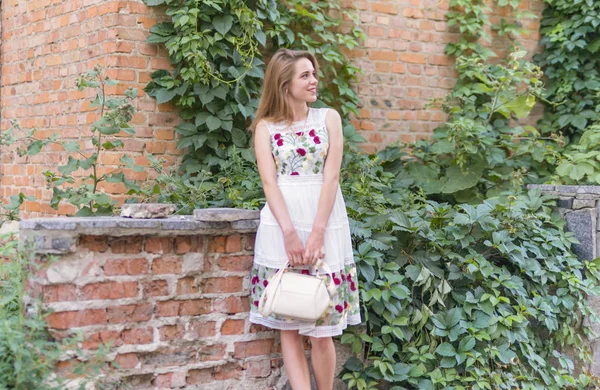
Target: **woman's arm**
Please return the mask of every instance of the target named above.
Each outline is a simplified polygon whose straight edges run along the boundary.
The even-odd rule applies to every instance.
[[[325,121],[329,137],[329,147],[324,168],[324,181],[319,200],[317,212],[309,238],[308,238],[304,255],[306,261],[313,264],[324,255],[324,233],[337,195],[343,150],[343,135],[341,118],[337,111],[330,109],[327,112]]]
[[[286,251],[291,265],[303,263],[304,248],[292,222],[283,196],[277,184],[277,174],[275,164],[272,155],[272,150],[270,134],[266,124],[262,121],[256,125],[254,142],[258,168],[267,202],[283,233]]]

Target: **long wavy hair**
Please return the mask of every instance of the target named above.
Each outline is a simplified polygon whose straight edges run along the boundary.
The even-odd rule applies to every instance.
[[[312,64],[315,70],[315,75],[319,74],[318,64],[314,56],[309,51],[301,51],[286,49],[279,49],[274,55],[270,61],[266,70],[260,102],[253,122],[250,127],[253,132],[257,124],[262,120],[268,120],[274,122],[279,122],[283,121],[291,123],[294,119],[292,110],[290,106],[286,91],[291,81],[294,74],[296,62],[304,58],[308,59]]]

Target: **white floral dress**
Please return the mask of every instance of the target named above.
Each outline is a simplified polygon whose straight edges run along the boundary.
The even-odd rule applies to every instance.
[[[251,276],[251,304],[250,321],[270,328],[284,330],[299,330],[300,334],[316,337],[326,337],[340,335],[348,325],[355,325],[361,322],[357,279],[347,212],[341,191],[338,185],[337,195],[324,233],[325,261],[331,267],[333,282],[337,288],[337,292],[330,307],[316,324],[272,316],[264,317],[258,312],[258,302],[270,278],[288,261],[282,231],[267,203],[261,211],[259,228],[256,235],[254,265]],[[271,137],[272,151],[277,170],[277,180],[294,226],[304,245],[311,231],[316,214],[323,181],[323,171],[328,149],[328,133],[325,123],[327,108],[319,109],[310,108],[307,121],[296,122],[291,125],[281,123],[268,125]],[[294,272],[311,273],[311,268],[297,268]]]

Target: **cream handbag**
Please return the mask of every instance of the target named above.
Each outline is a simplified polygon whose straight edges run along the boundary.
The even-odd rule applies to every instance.
[[[258,311],[265,317],[274,314],[278,316],[309,322],[316,322],[330,305],[331,299],[336,293],[336,288],[333,282],[330,268],[326,263],[320,262],[317,266],[317,276],[307,275],[294,272],[288,272],[289,262],[272,277],[263,293],[259,302]],[[319,275],[318,270],[322,268],[329,277],[329,287],[326,283],[326,275]]]

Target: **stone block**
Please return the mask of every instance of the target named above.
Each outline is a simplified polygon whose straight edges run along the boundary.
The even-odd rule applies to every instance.
[[[580,194],[600,194],[600,186],[577,186],[577,193]]]
[[[194,219],[207,222],[230,222],[234,221],[258,219],[259,217],[259,210],[250,210],[231,208],[210,208],[208,209],[194,209]]]
[[[596,256],[596,250],[597,246],[596,239],[597,211],[589,209],[567,212],[565,216],[567,223],[567,229],[574,233],[580,244],[573,245],[573,250],[578,257],[583,260],[593,260]]]
[[[258,227],[259,223],[259,222],[258,218],[257,220],[246,220],[231,222],[231,227],[232,231],[243,232],[252,231],[256,231]]]
[[[554,190],[556,186],[555,185],[537,184],[529,184],[528,186],[527,184],[527,189],[531,190],[532,189],[538,189],[544,192],[554,191],[552,190]]]
[[[577,192],[579,187],[577,186],[559,185],[555,187],[554,191],[555,191],[561,194],[576,194]]]
[[[557,207],[561,208],[570,209],[573,207],[573,202],[575,200],[571,197],[562,197],[557,200]]]
[[[120,216],[128,218],[148,219],[159,218],[164,218],[170,215],[176,211],[176,206],[172,204],[148,203],[141,203],[139,204],[125,204],[122,206]]]
[[[593,199],[574,199],[573,201],[572,208],[576,210],[578,209],[589,208],[594,208],[596,203],[597,202]]]

